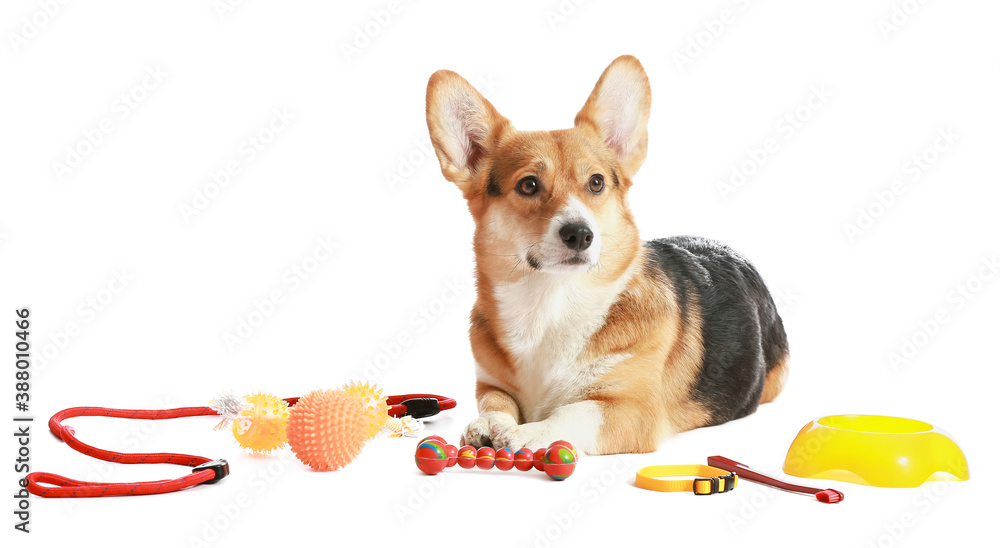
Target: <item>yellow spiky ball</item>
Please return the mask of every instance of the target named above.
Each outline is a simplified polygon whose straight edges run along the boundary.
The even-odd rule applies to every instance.
[[[256,453],[268,453],[283,446],[287,442],[286,431],[286,425],[289,414],[288,406],[285,401],[271,394],[259,393],[243,397],[251,405],[239,413],[239,418],[234,421],[232,430],[235,438],[241,447]]]
[[[371,439],[385,427],[388,418],[388,406],[386,402],[387,398],[382,396],[382,392],[376,386],[352,381],[341,388],[346,394],[362,403],[367,413],[367,423],[366,430],[367,438]]]

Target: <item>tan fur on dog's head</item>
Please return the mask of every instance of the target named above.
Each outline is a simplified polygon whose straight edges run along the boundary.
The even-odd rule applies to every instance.
[[[475,249],[478,275],[495,283],[513,282],[533,273],[586,273],[597,284],[618,278],[636,255],[640,242],[626,199],[632,178],[646,157],[651,94],[648,79],[638,59],[622,55],[606,68],[569,130],[520,132],[471,85],[455,72],[441,70],[431,76],[427,92],[427,124],[444,176],[460,188],[476,221]],[[585,249],[573,250],[558,232],[568,224],[587,226],[593,233]]]

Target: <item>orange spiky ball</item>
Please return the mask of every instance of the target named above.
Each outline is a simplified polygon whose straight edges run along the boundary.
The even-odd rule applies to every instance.
[[[259,393],[245,396],[244,400],[251,405],[240,412],[239,417],[234,421],[232,429],[233,435],[240,446],[255,453],[268,453],[286,444],[286,422],[289,416],[288,404],[283,400],[271,394]]]
[[[369,385],[367,382],[361,383],[353,382],[344,385],[342,389],[347,394],[362,402],[365,407],[367,415],[367,438],[372,438],[380,432],[386,425],[388,418],[388,411],[387,398],[383,397],[381,391],[374,385]]]
[[[315,470],[323,471],[338,470],[354,460],[367,440],[368,416],[366,407],[357,399],[340,390],[316,390],[301,397],[295,405],[290,408],[287,424],[287,436],[289,445],[298,459]]]

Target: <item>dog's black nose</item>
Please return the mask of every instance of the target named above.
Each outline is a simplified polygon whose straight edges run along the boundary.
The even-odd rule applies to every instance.
[[[568,223],[561,228],[559,232],[561,238],[564,244],[570,249],[577,251],[583,251],[590,247],[594,237],[593,233],[587,225],[583,223]]]

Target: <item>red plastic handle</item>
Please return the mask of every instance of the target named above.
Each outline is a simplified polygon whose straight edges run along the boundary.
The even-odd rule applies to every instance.
[[[737,473],[738,477],[777,488],[793,492],[810,494],[814,495],[824,490],[787,483],[754,470],[743,464],[728,458],[720,456],[713,456],[707,458],[707,464],[725,470]]]

